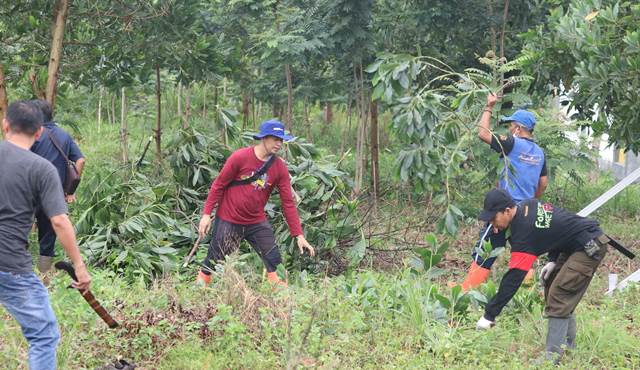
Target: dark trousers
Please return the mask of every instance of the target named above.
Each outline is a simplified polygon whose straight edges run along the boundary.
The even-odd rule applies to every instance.
[[[472,256],[477,265],[483,268],[490,270],[497,257],[489,257],[485,259],[481,256],[477,254],[476,249],[478,247],[482,247],[484,241],[490,241],[492,246],[492,250],[506,246],[506,235],[504,230],[500,230],[497,234],[493,232],[493,228],[487,223],[485,227],[481,230],[480,234],[480,238],[474,249],[473,248]]]
[[[36,217],[38,232],[40,255],[43,256],[55,257],[55,252],[54,248],[56,239],[56,235],[49,218],[46,215],[43,211],[37,211]]]
[[[211,268],[211,262],[219,262],[223,260],[225,256],[235,251],[239,246],[242,239],[247,240],[263,261],[268,272],[272,272],[276,271],[277,265],[282,262],[280,253],[275,243],[275,234],[268,220],[257,224],[244,225],[236,224],[216,218],[213,227],[213,235],[208,250],[207,256],[203,263],[207,268]]]
[[[555,268],[545,283],[545,313],[548,317],[559,318],[568,318],[573,312],[586,291],[597,269],[607,252],[607,244],[602,244],[598,253],[591,257],[582,250],[577,251],[570,254],[565,253],[561,253],[556,262]]]

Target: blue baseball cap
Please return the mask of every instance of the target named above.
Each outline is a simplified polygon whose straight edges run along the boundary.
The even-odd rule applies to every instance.
[[[285,127],[280,121],[273,119],[261,123],[260,128],[258,134],[253,135],[253,138],[257,140],[263,138],[267,136],[272,136],[280,138],[285,141],[289,141],[295,138],[294,137],[285,133]]]
[[[503,116],[501,119],[502,122],[510,122],[514,121],[521,125],[530,131],[534,129],[536,122],[535,116],[530,112],[526,110],[517,110],[510,116]]]

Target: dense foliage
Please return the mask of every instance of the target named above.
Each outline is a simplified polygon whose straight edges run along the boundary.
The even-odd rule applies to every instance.
[[[640,5],[633,1],[575,0],[566,9],[558,8],[550,13],[547,23],[533,28],[522,37],[526,41],[525,54],[531,56],[531,63],[528,68],[537,80],[532,87],[540,94],[548,94],[548,89],[558,87],[561,80],[572,106],[583,119],[594,120],[590,125],[597,134],[608,133],[612,144],[637,153],[640,149],[640,112],[636,105],[640,89],[640,32],[637,27],[640,20]]]

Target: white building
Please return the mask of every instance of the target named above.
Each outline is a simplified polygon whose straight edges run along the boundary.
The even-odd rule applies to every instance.
[[[599,146],[599,154],[598,163],[601,170],[610,171],[617,180],[620,180],[632,172],[640,166],[640,158],[632,152],[626,152],[622,149],[616,148],[608,143],[608,134],[603,134],[600,139]],[[567,136],[572,140],[577,141],[579,136],[588,137],[593,144],[592,130],[588,128],[580,129],[574,133],[569,132]],[[560,96],[557,101],[561,112],[569,119],[574,112],[568,111],[567,106],[568,106],[569,98],[565,96]],[[639,180],[635,182],[640,182]]]

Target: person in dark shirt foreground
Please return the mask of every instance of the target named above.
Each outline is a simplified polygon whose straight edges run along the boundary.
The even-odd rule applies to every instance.
[[[559,362],[565,348],[575,348],[576,326],[574,311],[584,294],[594,274],[607,252],[608,239],[600,228],[596,220],[579,216],[563,209],[535,199],[528,199],[517,204],[506,191],[501,189],[493,189],[485,195],[484,208],[479,217],[481,221],[489,222],[499,230],[510,229],[511,254],[508,271],[502,279],[498,292],[486,306],[484,314],[477,323],[477,330],[489,329],[494,326],[496,318],[515,294],[535,260],[543,254],[548,254],[549,262],[541,269],[540,278],[545,286],[545,314],[548,318],[548,331],[546,341],[546,358]]]
[[[43,117],[41,111],[26,101],[17,101],[10,105],[1,126],[6,140],[0,142],[0,303],[19,324],[23,334],[29,345],[29,369],[56,369],[56,351],[60,336],[55,314],[51,307],[47,290],[33,271],[31,255],[28,248],[30,232],[37,209],[41,209],[48,218],[63,247],[73,264],[77,281],[71,284],[82,291],[90,288],[91,280],[79,251],[73,226],[69,220],[61,183],[55,168],[50,162],[28,150],[42,134]]]

